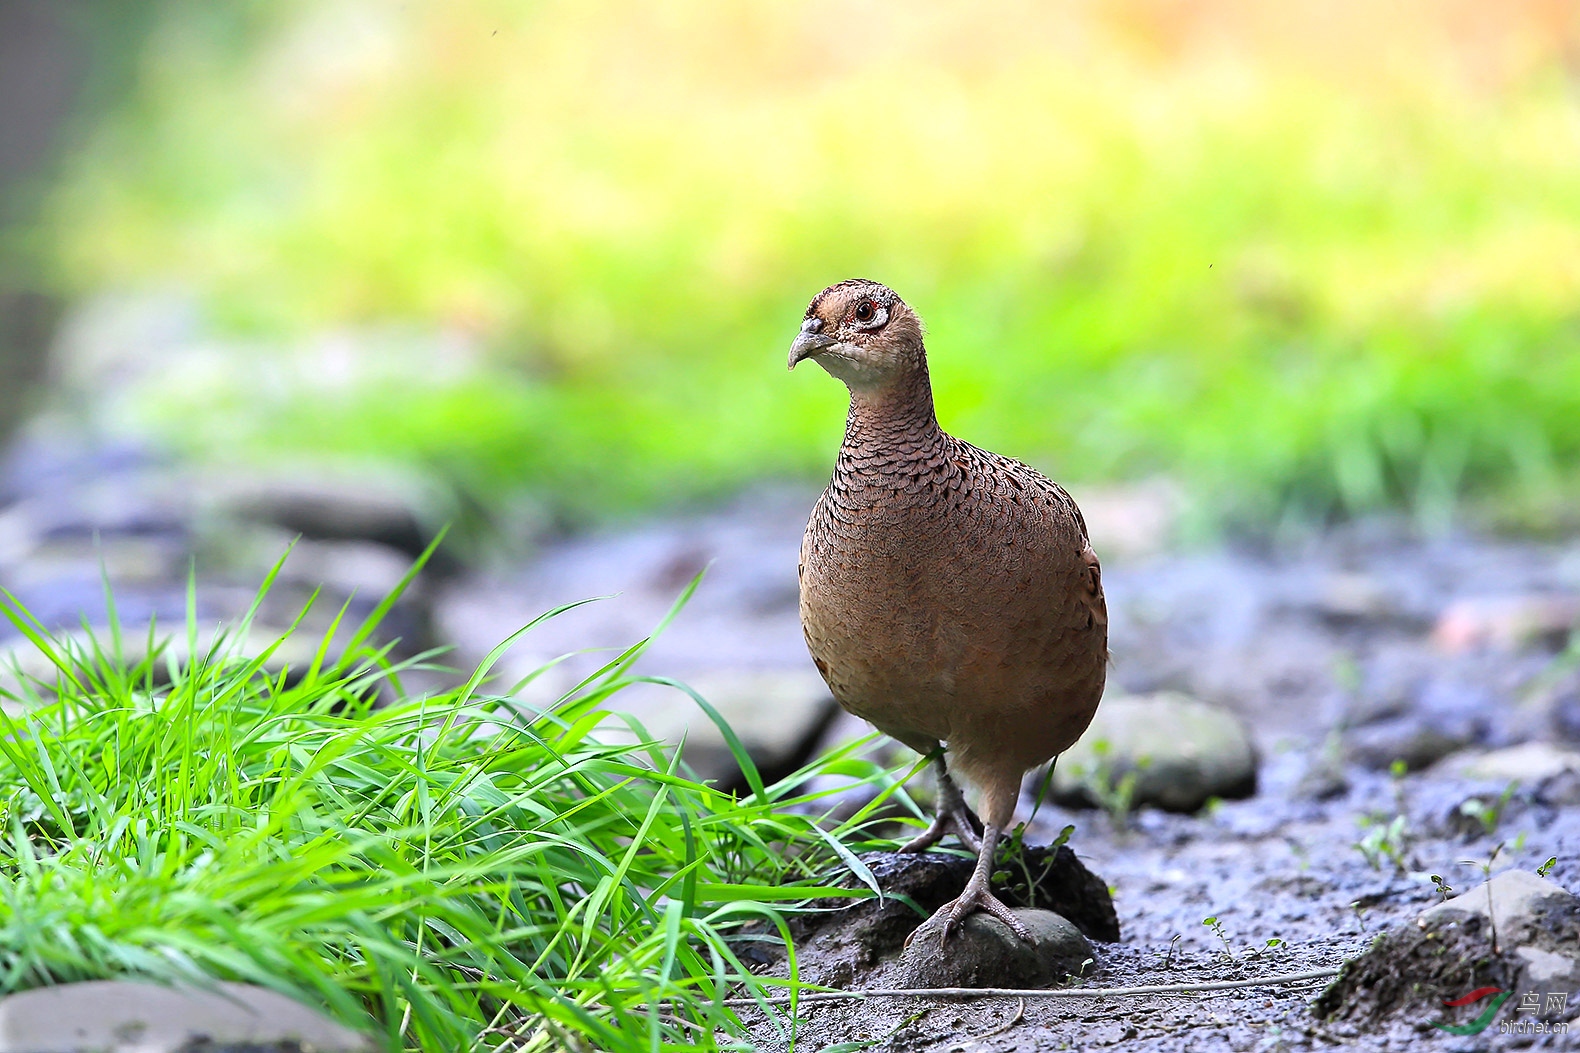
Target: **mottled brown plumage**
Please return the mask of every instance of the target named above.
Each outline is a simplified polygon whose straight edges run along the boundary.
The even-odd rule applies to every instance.
[[[944,742],[950,759],[935,762],[940,789],[937,819],[907,850],[922,851],[951,830],[980,857],[966,892],[951,907],[945,934],[975,908],[990,911],[1028,939],[1026,931],[988,889],[993,848],[1013,817],[1022,776],[1070,746],[1090,723],[1102,692],[1107,662],[1106,615],[1098,562],[1077,505],[1062,488],[1020,461],[987,452],[942,432],[935,417],[919,318],[890,290],[875,282],[854,279],[828,288],[812,301],[792,349],[789,365],[810,357],[849,386],[852,401],[832,480],[812,510],[801,553],[801,618],[810,653],[839,704],[920,753],[935,753]],[[984,833],[978,840],[950,768],[979,790]]]

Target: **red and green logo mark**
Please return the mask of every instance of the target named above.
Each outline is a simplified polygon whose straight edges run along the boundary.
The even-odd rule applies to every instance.
[[[1467,1024],[1456,1025],[1445,1022],[1434,1022],[1433,1026],[1451,1034],[1464,1036],[1478,1034],[1490,1026],[1499,1009],[1513,994],[1491,985],[1477,989],[1457,998],[1443,1000],[1444,1007],[1459,1007],[1472,1004],[1491,996],[1491,1000],[1481,1014]]]

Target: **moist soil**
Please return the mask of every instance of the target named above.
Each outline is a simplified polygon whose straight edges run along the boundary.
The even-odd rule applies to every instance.
[[[1329,981],[1213,992],[1053,1001],[887,999],[804,1007],[794,1027],[752,1011],[742,1017],[762,1049],[986,1050],[1092,1048],[1183,1050],[1565,1048],[1565,1035],[1447,1035],[1432,1024],[1467,1017],[1438,1004],[1475,984],[1508,982],[1472,925],[1449,943],[1426,948],[1410,933],[1415,916],[1442,896],[1432,875],[1461,892],[1482,880],[1479,861],[1534,870],[1554,856],[1550,879],[1580,890],[1580,786],[1574,776],[1476,782],[1452,774],[1463,754],[1531,742],[1580,749],[1580,650],[1568,643],[1580,602],[1580,539],[1514,540],[1468,534],[1422,540],[1397,524],[1372,521],[1283,544],[1237,544],[1124,558],[1104,552],[1115,691],[1179,691],[1232,711],[1247,725],[1260,756],[1253,794],[1182,815],[1144,808],[1123,815],[1022,801],[1026,844],[1050,844],[1071,824],[1068,846],[1111,895],[1113,914],[1067,866],[1041,904],[1069,913],[1095,946],[1092,965],[1070,985],[1098,988],[1222,981],[1337,967],[1355,960],[1387,932],[1387,955],[1370,957],[1314,1008]],[[561,603],[604,592],[595,569],[659,598],[656,615],[631,599],[579,609],[602,623],[570,624],[571,649],[605,641],[623,646],[649,628],[693,573],[713,562],[699,595],[644,659],[646,670],[684,676],[705,666],[807,672],[796,619],[795,557],[811,494],[755,494],[706,517],[641,525],[553,546],[499,580],[468,574],[409,593],[413,639],[486,651],[503,638],[488,621],[472,641],[444,598],[472,596],[484,611],[515,595]],[[152,467],[112,452],[74,460],[18,447],[0,475],[7,530],[33,529],[24,566],[0,552],[0,578],[50,627],[70,628],[102,606],[102,569],[109,553],[139,570],[114,575],[122,618],[181,623],[195,527],[190,508],[164,503],[182,487],[150,485]],[[967,863],[948,843],[903,870],[935,877],[881,914],[832,911],[801,923],[800,963],[807,978],[848,990],[888,984],[907,931],[958,891]],[[200,617],[228,618],[235,589],[206,577],[198,583]],[[849,732],[837,724],[781,760],[788,772]],[[1578,954],[1574,925],[1559,943]],[[379,530],[355,543],[388,546]],[[759,968],[782,968],[768,953]],[[1474,798],[1480,818],[1461,809]]]
[[[1467,796],[1464,782],[1427,775],[1388,776],[1353,769],[1348,793],[1313,801],[1297,792],[1298,753],[1279,759],[1259,796],[1190,816],[1143,810],[1118,827],[1106,814],[1044,807],[1028,827],[1028,838],[1053,836],[1065,822],[1078,827],[1071,840],[1081,860],[1112,887],[1120,939],[1105,942],[1091,920],[1101,907],[1074,912],[1096,950],[1094,965],[1069,987],[1128,987],[1245,979],[1343,966],[1379,942],[1392,942],[1398,953],[1371,958],[1361,983],[1309,982],[1206,993],[1050,1001],[1009,998],[934,999],[896,998],[804,1007],[796,1029],[796,1049],[959,1050],[1085,1049],[1112,1046],[1163,1050],[1406,1049],[1568,1048],[1565,1036],[1502,1036],[1495,1025],[1480,1036],[1450,1036],[1432,1025],[1471,1017],[1438,1004],[1486,984],[1508,986],[1514,967],[1491,954],[1490,936],[1471,918],[1448,944],[1428,944],[1414,926],[1415,915],[1441,899],[1430,876],[1438,873],[1459,892],[1482,881],[1480,868],[1459,863],[1505,844],[1500,856],[1534,868],[1556,853],[1568,866],[1549,875],[1570,886],[1580,839],[1580,809],[1527,804],[1491,835],[1462,836],[1448,819]],[[799,925],[798,956],[803,978],[847,990],[896,986],[897,958],[905,937],[924,917],[893,900],[881,912],[834,908]],[[1402,871],[1387,860],[1374,869],[1355,846],[1367,816],[1405,814],[1410,834]],[[965,858],[936,850],[930,870],[948,880],[896,886],[928,910],[964,882]],[[753,1011],[744,1017],[759,1048],[789,1049],[786,1025]]]
[[[1565,779],[1485,782],[1453,775],[1456,754],[1532,740],[1574,749],[1574,665],[1552,633],[1452,648],[1432,632],[1452,603],[1474,596],[1546,595],[1567,588],[1576,549],[1564,544],[1463,539],[1426,543],[1395,534],[1352,530],[1287,551],[1228,550],[1119,567],[1106,578],[1115,615],[1115,683],[1130,690],[1181,689],[1227,706],[1248,723],[1261,753],[1255,794],[1183,815],[1146,808],[1120,815],[1022,800],[1026,844],[1050,844],[1067,824],[1076,827],[1067,845],[1111,893],[1119,933],[1096,931],[1090,902],[1074,908],[1095,949],[1094,963],[1065,987],[1108,988],[1236,980],[1352,965],[1345,978],[1203,993],[1064,999],[894,997],[802,1007],[795,1026],[752,1009],[742,1015],[758,1048],[984,1051],[1105,1048],[1184,1050],[1575,1048],[1573,1035],[1507,1035],[1498,1025],[1513,1020],[1513,1003],[1480,1035],[1452,1035],[1433,1025],[1469,1021],[1474,1013],[1440,1004],[1480,986],[1514,983],[1514,967],[1473,918],[1436,943],[1425,940],[1413,919],[1444,896],[1433,875],[1458,894],[1484,881],[1482,863],[1533,870],[1557,856],[1547,876],[1570,890],[1580,887],[1580,806]],[[926,872],[949,877],[919,896],[915,872],[880,872],[921,909],[836,909],[798,924],[802,977],[844,990],[896,986],[898,945],[967,873],[950,840],[930,854]],[[1580,925],[1558,924],[1548,943],[1580,955]],[[1475,818],[1460,807],[1473,798],[1494,809]],[[1369,832],[1390,830],[1368,850],[1357,847]]]

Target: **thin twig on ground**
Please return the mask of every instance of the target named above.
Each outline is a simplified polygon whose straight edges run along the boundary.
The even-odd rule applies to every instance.
[[[793,1001],[799,1005],[871,998],[906,997],[957,999],[1011,997],[1026,999],[1096,998],[1203,992],[1265,986],[1277,986],[1308,980],[1338,976],[1340,967],[1327,968],[1241,980],[1102,988],[1011,989],[1003,988],[892,988],[849,991],[822,991],[762,998],[739,997],[722,1000],[726,1006],[789,1005]]]

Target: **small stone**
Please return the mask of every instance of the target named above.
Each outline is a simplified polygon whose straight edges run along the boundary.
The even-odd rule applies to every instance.
[[[1350,760],[1372,770],[1387,770],[1397,761],[1402,761],[1409,772],[1421,771],[1474,743],[1476,730],[1460,726],[1442,726],[1416,713],[1351,730],[1345,737],[1346,753]]]
[[[1580,751],[1562,749],[1549,743],[1538,741],[1472,755],[1455,757],[1441,765],[1446,773],[1462,778],[1503,782],[1518,781],[1526,785],[1533,785],[1565,772],[1580,772]]]
[[[1552,693],[1549,708],[1549,717],[1552,730],[1558,737],[1571,742],[1580,742],[1580,677],[1571,672]]]
[[[169,621],[162,621],[153,642],[163,661],[172,660],[184,664],[189,659],[191,639],[197,640],[197,654],[212,653],[216,648],[233,649],[240,654],[257,655],[272,647],[270,658],[263,668],[275,673],[288,667],[304,668],[316,658],[320,639],[276,625],[260,622],[250,626],[245,638],[235,639],[235,623],[199,621],[191,638],[184,629],[166,632]],[[47,693],[60,674],[53,658],[26,640],[0,639],[0,693],[9,692],[24,698],[29,690]],[[79,629],[57,631],[51,635],[57,647],[68,653],[91,654],[95,646],[106,646],[105,633]],[[121,644],[121,658],[129,668],[147,659],[149,638],[146,623],[125,629]]]
[[[946,943],[942,943],[943,914],[938,912],[916,929],[900,959],[900,973],[907,987],[1001,987],[1016,988],[1043,987],[1090,968],[1096,952],[1073,924],[1052,911],[1017,908],[1012,912],[1033,934],[1030,944],[1017,936],[1000,920],[980,911],[967,916]]]
[[[1513,596],[1468,598],[1451,603],[1440,616],[1432,632],[1433,643],[1443,652],[1455,654],[1482,648],[1513,650],[1530,645],[1561,646],[1580,619],[1580,596],[1561,594],[1531,594]]]
[[[1243,798],[1255,793],[1257,755],[1248,733],[1239,719],[1226,710],[1177,693],[1167,692],[1149,696],[1105,698],[1091,725],[1079,741],[1056,760],[1053,788],[1057,800],[1098,805],[1132,774],[1131,805],[1153,804],[1170,811],[1194,812],[1212,798]]]
[[[1580,805],[1580,769],[1567,769],[1540,781],[1534,795],[1538,803],[1553,807],[1571,807]]]
[[[1331,573],[1322,583],[1315,605],[1316,611],[1328,624],[1339,627],[1385,622],[1399,617],[1398,604],[1392,595],[1380,581],[1369,575],[1351,572]]]
[[[1341,765],[1333,758],[1324,756],[1311,760],[1295,785],[1295,795],[1305,800],[1322,801],[1343,797],[1350,789],[1350,783]]]
[[[809,755],[839,710],[821,678],[812,669],[800,670],[719,670],[696,674],[687,683],[720,713],[769,782],[795,768]],[[684,742],[683,758],[703,777],[728,781],[739,777],[736,763],[720,730],[689,695],[671,688],[657,692],[629,691],[621,696],[619,705],[637,712],[647,730],[665,741]]]
[[[1544,987],[1580,979],[1580,963],[1573,958],[1534,947],[1518,947],[1515,953],[1524,963],[1525,977],[1532,984]]]
[[[1530,790],[1530,795],[1539,803],[1556,808],[1580,804],[1580,752],[1539,741],[1473,755],[1452,758],[1439,766],[1445,773],[1458,778],[1517,784]]]
[[[372,541],[412,556],[419,555],[433,538],[434,500],[423,493],[419,483],[394,478],[372,479],[365,473],[342,477],[321,471],[290,478],[231,476],[214,481],[204,494],[211,503],[209,513],[220,518],[269,524],[316,541]]]
[[[379,543],[364,541],[311,541],[301,540],[291,550],[284,569],[286,577],[311,585],[321,585],[341,595],[356,595],[365,600],[380,600],[392,593],[412,567],[413,560],[410,555]],[[286,550],[282,548],[276,551],[276,558]]]
[[[89,981],[36,989],[0,999],[0,1053],[175,1053],[196,1048],[209,1049],[230,1045],[266,1046],[274,1053],[370,1053],[375,1047],[368,1038],[312,1009],[269,989],[241,983],[219,983],[216,991],[168,987],[134,981]]]
[[[1417,916],[1417,925],[1424,930],[1443,923],[1449,915],[1470,914],[1486,917],[1492,915],[1500,927],[1509,928],[1532,919],[1539,908],[1550,903],[1571,901],[1575,898],[1562,886],[1528,871],[1511,869],[1493,876],[1489,881],[1423,911]]]

